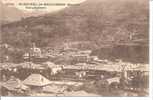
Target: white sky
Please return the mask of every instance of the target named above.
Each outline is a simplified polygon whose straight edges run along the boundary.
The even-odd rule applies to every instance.
[[[66,3],[77,4],[85,1],[87,0],[1,0],[2,2],[6,4],[7,3],[14,3],[15,5],[14,6],[19,9],[21,10],[32,11],[35,9],[26,9],[25,6],[22,6],[18,4],[20,3],[41,3],[39,2],[48,3],[52,3],[50,4],[55,3],[63,3],[68,4]],[[56,11],[60,10],[68,6],[46,6],[47,9],[41,9],[41,11],[50,11],[48,12]]]

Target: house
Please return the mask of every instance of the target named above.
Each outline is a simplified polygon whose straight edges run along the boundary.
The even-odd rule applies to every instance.
[[[45,77],[40,74],[32,74],[26,78],[23,82],[23,84],[27,85],[28,86],[41,87],[45,86],[46,85],[50,84],[50,80],[46,79]]]
[[[59,72],[62,71],[62,67],[53,63],[48,61],[48,62],[43,63],[43,66],[47,68],[48,68],[49,71],[49,68],[51,73],[49,74],[54,75],[55,75]]]
[[[26,95],[23,93],[27,93],[26,92],[29,88],[29,87],[24,85],[21,81],[21,80],[18,79],[12,76],[10,79],[2,84],[2,95],[8,95],[10,93],[14,95],[19,95],[17,96],[22,95]]]
[[[34,93],[42,93],[43,91],[42,92],[43,88],[44,87],[50,84],[51,83],[50,80],[49,80],[40,74],[32,74],[26,78],[23,82],[23,84],[30,87],[31,91],[29,92]]]

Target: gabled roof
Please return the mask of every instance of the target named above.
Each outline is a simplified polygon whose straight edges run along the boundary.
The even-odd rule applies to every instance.
[[[28,87],[22,84],[22,82],[18,79],[11,79],[6,82],[1,85],[9,90],[14,91],[16,91],[18,89],[27,89]]]
[[[40,64],[36,64],[31,62],[23,62],[25,63],[21,63],[17,65],[20,66],[23,68],[32,69],[36,69],[43,70],[45,68],[41,67],[41,65]]]
[[[120,81],[120,77],[113,77],[115,78],[111,78],[107,79],[108,83],[110,84],[114,82],[115,82],[119,83]]]
[[[17,64],[11,63],[0,63],[0,69],[8,69],[17,68]]]
[[[149,65],[148,64],[144,65],[146,64],[142,65],[141,65],[131,69],[129,70],[138,71],[144,71],[149,72]]]
[[[39,74],[31,74],[31,75],[27,77],[29,78],[26,78],[23,82],[23,84],[31,86],[44,86],[50,84],[50,81],[43,76]]]
[[[44,62],[42,65],[46,67],[52,68],[56,66],[53,62],[52,62],[46,61],[48,62]]]
[[[42,66],[44,68],[57,69],[61,69],[61,66],[59,65],[57,65],[53,63],[48,61],[48,62],[43,63]]]

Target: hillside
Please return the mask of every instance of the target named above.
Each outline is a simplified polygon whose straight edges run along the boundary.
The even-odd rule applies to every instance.
[[[34,42],[39,46],[41,47],[46,46],[59,45],[65,41],[89,41],[92,43],[97,45],[97,47],[101,46],[103,44],[117,43],[121,41],[125,41],[128,42],[129,40],[130,35],[133,35],[132,39],[137,39],[148,40],[149,14],[149,5],[148,0],[118,0],[116,3],[116,0],[86,0],[88,1],[84,2],[78,6],[68,7],[58,12],[56,12],[44,15],[37,17],[32,17],[26,18],[20,21],[8,24],[3,25],[2,28],[2,32],[3,42],[4,42],[17,47],[25,47],[29,46],[32,42]]]

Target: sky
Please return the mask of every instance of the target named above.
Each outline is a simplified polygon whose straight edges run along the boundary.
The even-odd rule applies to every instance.
[[[32,12],[30,11],[38,11],[36,10],[51,12],[60,10],[66,7],[67,7],[67,5],[63,6],[64,5],[56,6],[53,4],[57,3],[56,4],[62,3],[67,4],[69,3],[74,4],[78,4],[83,2],[87,0],[1,0],[1,1],[9,6],[13,6],[21,10]],[[34,3],[39,4],[40,2],[43,3],[48,3],[53,5],[46,6],[37,6],[39,5],[36,6],[27,5],[29,6],[22,5],[19,5],[19,3]],[[33,9],[33,7],[45,7],[43,8],[39,9],[41,8]],[[13,5],[9,3],[11,3],[15,4]]]

